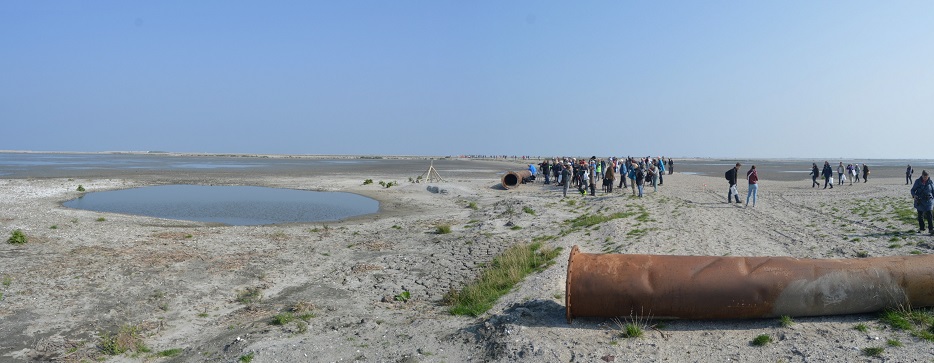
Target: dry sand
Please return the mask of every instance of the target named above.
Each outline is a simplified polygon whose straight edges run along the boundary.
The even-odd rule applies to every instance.
[[[502,191],[497,173],[455,177],[443,183],[419,184],[405,182],[416,175],[386,169],[307,176],[242,174],[204,177],[189,174],[157,178],[151,176],[90,179],[0,179],[0,228],[4,241],[13,229],[22,229],[30,239],[26,245],[0,244],[0,293],[0,361],[89,361],[99,357],[98,335],[125,326],[138,326],[143,341],[153,352],[107,356],[107,361],[233,362],[252,353],[253,362],[454,362],[753,361],[772,362],[933,361],[934,344],[879,324],[876,314],[799,318],[789,327],[780,327],[776,319],[708,321],[674,320],[640,338],[624,339],[612,319],[577,319],[567,324],[564,309],[564,288],[568,250],[578,244],[584,252],[753,256],[771,255],[816,258],[855,258],[860,251],[876,256],[931,253],[932,236],[912,234],[900,239],[891,232],[917,228],[896,220],[886,207],[909,199],[902,179],[875,177],[868,183],[826,190],[809,188],[810,181],[761,181],[757,208],[726,204],[726,183],[720,178],[676,174],[665,177],[665,185],[638,200],[628,190],[562,199],[557,188],[536,183]],[[79,183],[90,192],[173,182],[263,186],[360,193],[381,200],[383,213],[342,222],[235,227],[67,209],[59,204],[81,194],[74,190]],[[440,302],[444,293],[473,279],[483,264],[508,247],[544,235],[559,235],[565,221],[589,212],[607,214],[641,207],[649,213],[650,220],[618,219],[546,242],[565,249],[552,268],[529,277],[480,318],[451,316]],[[301,303],[314,314],[304,330],[296,321],[283,326],[270,324],[272,317]],[[237,302],[238,294],[251,288],[261,292],[262,300],[252,304]],[[521,169],[522,163],[463,161],[487,164],[493,170]],[[365,178],[401,182],[390,189],[361,183]],[[763,347],[751,346],[751,339],[767,333],[776,341]],[[863,356],[865,347],[885,347],[880,359]],[[865,216],[853,212],[861,204],[881,208]],[[159,359],[152,353],[180,348],[180,355]],[[451,224],[451,234],[434,234],[438,224]],[[393,301],[402,290],[412,293],[408,302]],[[887,339],[901,340],[903,347],[886,347]],[[860,322],[870,327],[866,333],[853,329]]]

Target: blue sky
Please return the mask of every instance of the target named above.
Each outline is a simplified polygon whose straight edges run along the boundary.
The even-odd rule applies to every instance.
[[[517,1],[0,1],[0,123],[4,132],[1,150],[74,151],[158,151],[240,153],[435,155],[483,154],[558,155],[650,155],[716,157],[934,158],[934,1],[603,1],[581,2]]]

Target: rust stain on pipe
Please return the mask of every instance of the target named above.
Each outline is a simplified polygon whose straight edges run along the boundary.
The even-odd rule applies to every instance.
[[[598,254],[583,253],[574,245],[569,256],[566,286],[566,315],[569,323],[576,317],[612,317],[638,315],[661,318],[712,319],[757,318],[787,316],[809,316],[866,313],[899,306],[922,307],[934,306],[934,255],[922,255],[848,259],[803,259],[788,257],[740,257]]]
[[[514,188],[520,185],[525,178],[531,177],[531,172],[528,170],[522,170],[518,171],[510,171],[503,175],[501,180],[502,186],[506,189]]]

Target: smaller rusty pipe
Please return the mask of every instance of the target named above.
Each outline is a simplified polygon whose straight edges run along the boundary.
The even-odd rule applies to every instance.
[[[506,189],[514,188],[520,185],[524,179],[531,177],[531,171],[527,170],[522,170],[518,171],[510,171],[503,175],[501,180],[502,186]]]
[[[569,256],[566,286],[566,314],[569,324],[574,317],[614,317],[635,315],[657,318],[716,319],[831,315],[865,313],[900,307],[934,307],[934,255],[897,256],[851,259],[803,259],[788,257],[746,257],[597,254],[583,253],[574,245]]]

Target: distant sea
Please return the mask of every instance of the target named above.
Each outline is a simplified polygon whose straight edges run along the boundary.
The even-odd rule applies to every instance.
[[[389,168],[397,172],[410,173],[414,176],[421,175],[431,163],[443,176],[476,175],[490,174],[495,179],[507,168],[514,169],[515,163],[467,163],[457,158],[403,158],[355,157],[313,158],[283,155],[274,157],[242,155],[191,156],[162,153],[50,153],[28,152],[0,152],[0,178],[91,178],[145,175],[153,176],[166,175],[225,175],[248,174],[293,175],[298,176],[319,173],[332,173],[369,171],[376,172]],[[742,164],[741,170],[746,171],[752,165],[756,165],[761,180],[808,180],[812,161],[821,167],[825,160],[830,162],[835,172],[838,162],[866,164],[870,166],[870,179],[881,177],[903,177],[907,164],[913,165],[916,178],[924,168],[934,173],[934,159],[854,159],[850,160],[828,159],[675,159],[675,172],[720,177],[738,161]],[[538,163],[542,160],[530,159],[530,163]]]

